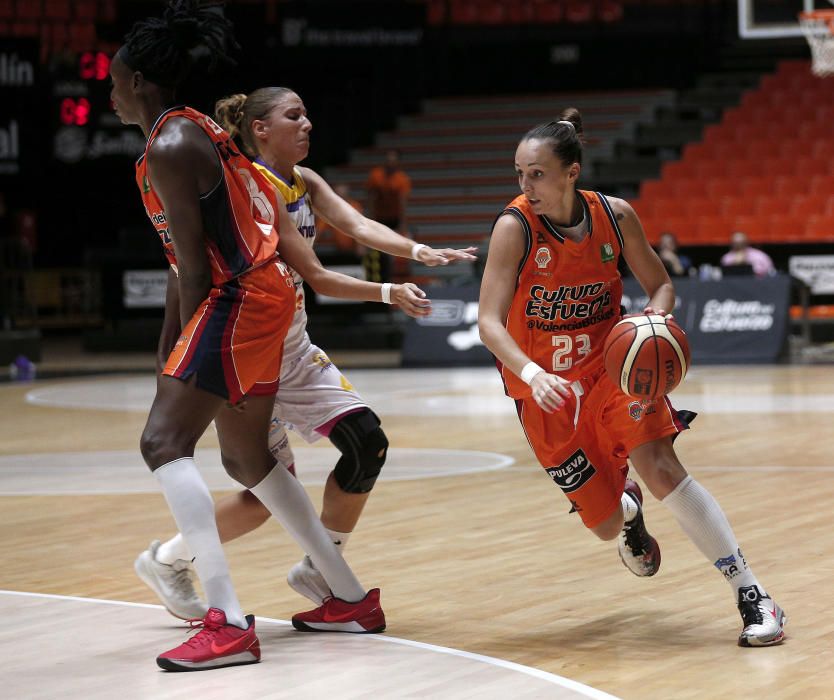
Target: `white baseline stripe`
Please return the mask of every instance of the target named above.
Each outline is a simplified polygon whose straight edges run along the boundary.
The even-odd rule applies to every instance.
[[[535,668],[493,657],[425,643],[377,634],[371,634],[364,637],[384,642],[407,646],[468,659],[525,674],[579,693],[594,700],[621,700],[617,697],[569,679]],[[16,596],[109,605],[164,610],[163,606],[112,600],[6,590],[0,590],[0,595]],[[258,621],[287,626],[291,624],[289,621],[257,616]]]

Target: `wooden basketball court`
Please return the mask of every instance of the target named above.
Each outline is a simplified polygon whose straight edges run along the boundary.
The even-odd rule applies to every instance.
[[[227,546],[233,577],[245,610],[257,614],[264,657],[262,665],[194,674],[167,674],[156,669],[155,655],[185,639],[186,627],[166,614],[133,572],[132,561],[152,540],[173,534],[173,521],[153,479],[143,467],[137,445],[155,385],[149,373],[0,384],[0,517],[3,696],[11,698],[102,698],[259,697],[604,698],[819,698],[832,696],[834,625],[826,609],[834,567],[831,539],[834,464],[830,439],[834,397],[834,375],[828,367],[696,367],[672,399],[677,406],[701,412],[692,429],[677,442],[683,461],[725,508],[752,568],[788,615],[787,640],[780,648],[745,649],[735,646],[741,623],[728,585],[681,533],[669,512],[650,497],[645,516],[664,553],[661,571],[652,579],[636,579],[619,562],[615,543],[597,542],[568,511],[568,502],[536,464],[494,370],[352,370],[347,375],[381,417],[392,446],[389,462],[345,554],[366,587],[380,586],[389,627],[383,636],[297,634],[284,621],[310,605],[287,586],[284,577],[301,552],[275,522]],[[335,451],[328,445],[308,446],[296,439],[299,475],[317,506]],[[218,466],[215,437],[209,433],[199,445],[198,460],[216,496],[234,487]]]

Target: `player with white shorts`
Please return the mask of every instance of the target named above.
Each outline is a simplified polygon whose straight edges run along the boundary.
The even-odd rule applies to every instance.
[[[295,272],[296,311],[284,345],[282,365],[269,440],[270,450],[279,462],[294,473],[295,464],[287,432],[292,429],[310,443],[327,436],[342,454],[325,484],[321,520],[337,547],[343,548],[355,526],[384,463],[389,445],[379,420],[324,352],[309,340],[302,279]],[[366,217],[337,195],[319,174],[297,165],[308,154],[311,125],[300,97],[288,88],[262,88],[248,95],[235,95],[217,102],[217,121],[242,142],[255,164],[280,193],[295,226],[311,246],[315,243],[315,215],[370,248],[432,266],[475,260],[474,249],[435,249],[415,242]],[[165,542],[154,541],[135,561],[136,574],[155,591],[171,614],[187,619],[205,615],[205,605],[193,589],[189,554],[180,534]],[[255,529],[268,519],[269,514],[247,490],[217,501],[216,516],[221,541],[227,542]],[[329,586],[307,555],[289,571],[288,582],[298,592],[319,604],[331,595]]]

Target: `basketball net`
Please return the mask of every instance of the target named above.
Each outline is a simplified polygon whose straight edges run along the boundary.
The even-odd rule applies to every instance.
[[[803,12],[799,13],[799,24],[810,46],[812,58],[812,73],[819,77],[826,77],[834,74],[834,9]]]

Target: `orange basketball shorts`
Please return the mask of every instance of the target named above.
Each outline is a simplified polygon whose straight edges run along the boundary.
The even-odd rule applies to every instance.
[[[570,501],[586,527],[592,528],[606,520],[619,506],[628,469],[626,459],[631,450],[645,443],[681,432],[687,427],[666,397],[657,401],[637,400],[622,393],[610,380],[601,368],[592,375],[573,383],[573,393],[560,411],[549,414],[541,410],[532,398],[516,400],[519,416],[529,442],[539,462]]]
[[[272,261],[212,289],[208,298],[200,305],[182,333],[169,356],[163,373],[184,380],[196,374],[196,386],[236,403],[246,395],[269,395],[277,392],[283,344],[295,311],[295,291],[291,276]]]

